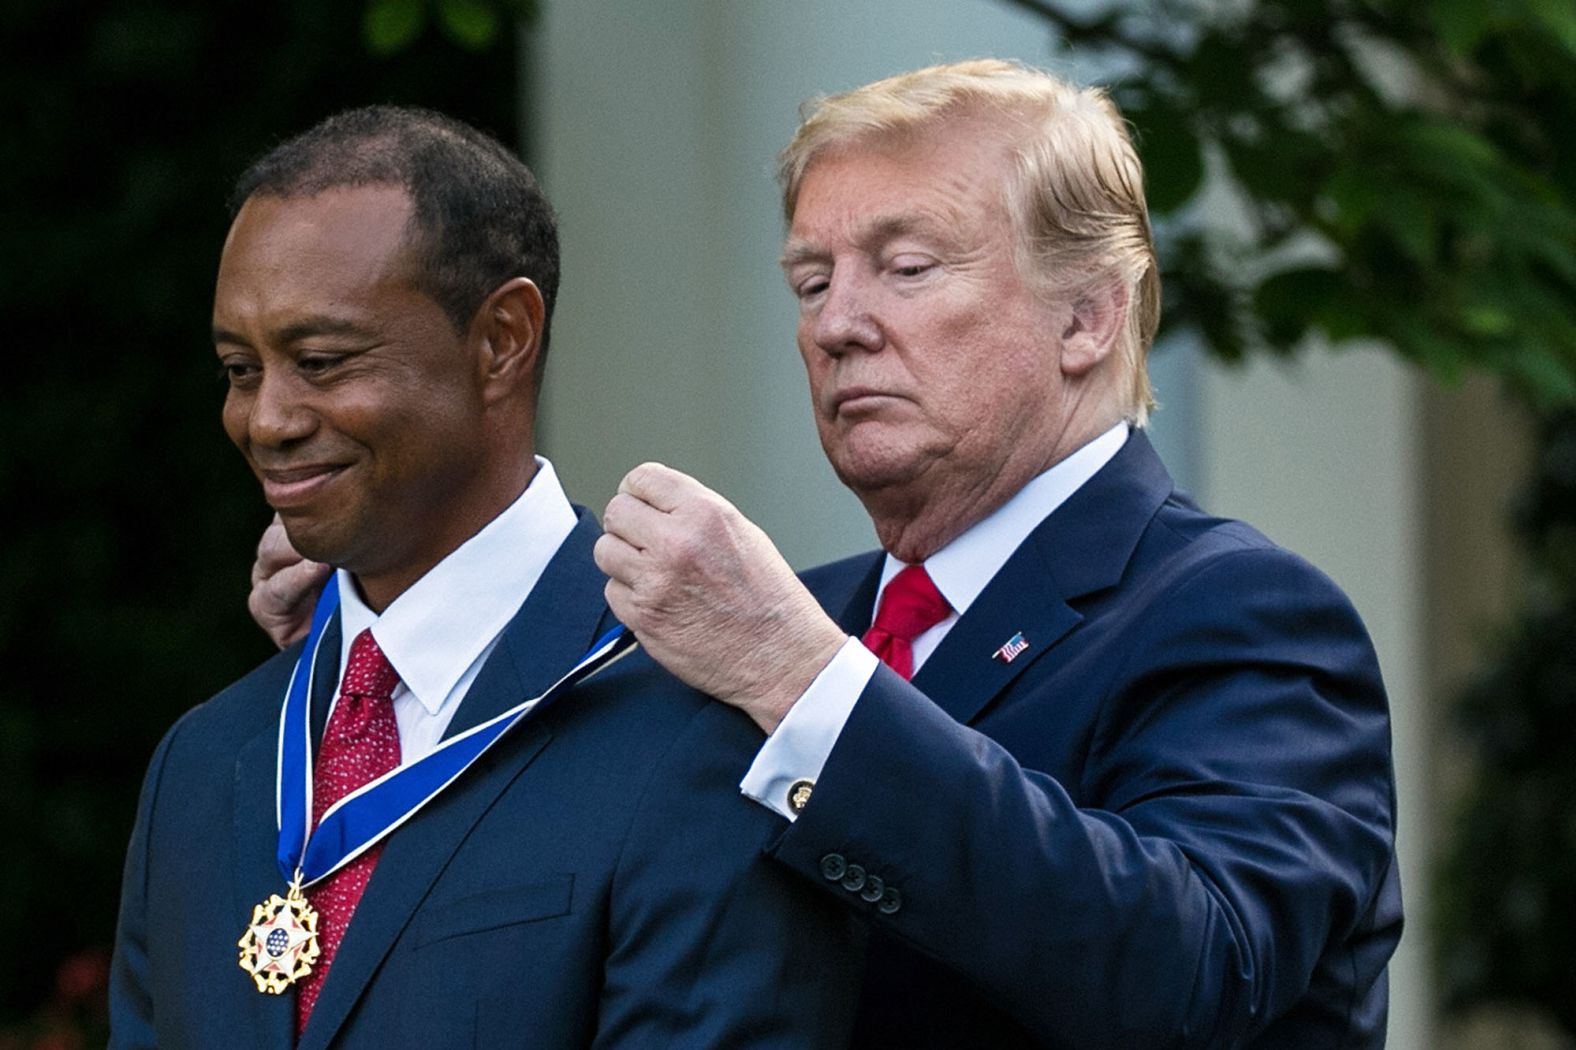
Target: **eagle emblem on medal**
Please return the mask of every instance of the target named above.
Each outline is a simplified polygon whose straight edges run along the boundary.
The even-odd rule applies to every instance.
[[[260,993],[281,994],[294,983],[309,974],[320,953],[317,936],[317,914],[298,887],[292,885],[284,898],[275,893],[265,901],[255,906],[250,924],[238,943],[240,967],[252,977]]]

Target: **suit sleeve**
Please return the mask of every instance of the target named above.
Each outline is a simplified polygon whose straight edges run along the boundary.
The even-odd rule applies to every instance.
[[[778,860],[862,912],[886,932],[947,965],[1050,1046],[1228,1047],[1250,1038],[1304,995],[1321,952],[1363,923],[1392,862],[1394,801],[1385,697],[1367,636],[1345,597],[1314,569],[1278,549],[1244,549],[1214,557],[1153,602],[1108,654],[1126,666],[1104,677],[1082,774],[1067,784],[1023,766],[992,739],[960,724],[884,666],[861,695],[804,811],[770,848]],[[1055,718],[1057,698],[1035,688],[1033,667],[997,704],[994,718]],[[854,864],[883,880],[887,901],[849,891],[843,879]]]
[[[137,814],[126,857],[109,984],[110,1027],[109,1050],[130,1050],[156,1047],[146,917],[149,844],[162,773],[173,740],[183,723],[178,721],[166,734],[155,751],[141,789]]]
[[[763,848],[781,819],[735,791],[718,789],[735,783],[759,744],[759,733],[746,717],[719,704],[703,704],[644,791],[614,879],[605,981],[600,1003],[596,1047],[697,1046],[740,1048],[845,1048],[860,982],[864,933],[861,923],[765,856]]]

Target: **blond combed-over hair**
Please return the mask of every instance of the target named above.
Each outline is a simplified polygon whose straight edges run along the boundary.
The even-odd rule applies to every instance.
[[[1144,193],[1142,169],[1123,118],[1103,90],[1071,85],[1043,71],[1007,60],[978,59],[923,68],[805,103],[797,133],[780,156],[779,173],[785,218],[791,223],[804,174],[820,153],[923,132],[955,119],[982,118],[1005,139],[1014,162],[1003,200],[1018,232],[1016,254],[1023,277],[1044,294],[1072,295],[1096,282],[1118,279],[1126,290],[1127,310],[1118,348],[1126,378],[1123,411],[1130,422],[1142,426],[1153,403],[1146,360],[1160,317],[1160,285]]]

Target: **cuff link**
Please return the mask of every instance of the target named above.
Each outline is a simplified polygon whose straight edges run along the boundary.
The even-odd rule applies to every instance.
[[[801,779],[795,781],[788,789],[786,799],[787,805],[791,812],[797,815],[801,813],[808,803],[813,792],[814,782],[807,779]]]

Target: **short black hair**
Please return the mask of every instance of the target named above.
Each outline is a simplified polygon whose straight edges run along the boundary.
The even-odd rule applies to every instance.
[[[401,186],[414,206],[406,237],[414,261],[413,281],[440,305],[458,332],[464,332],[485,297],[507,280],[520,275],[531,279],[541,291],[545,307],[537,367],[545,360],[551,316],[559,283],[560,265],[556,218],[529,167],[496,139],[464,123],[427,109],[377,104],[342,112],[267,152],[241,175],[229,200],[232,217],[251,196],[300,197],[340,188],[385,185]]]

